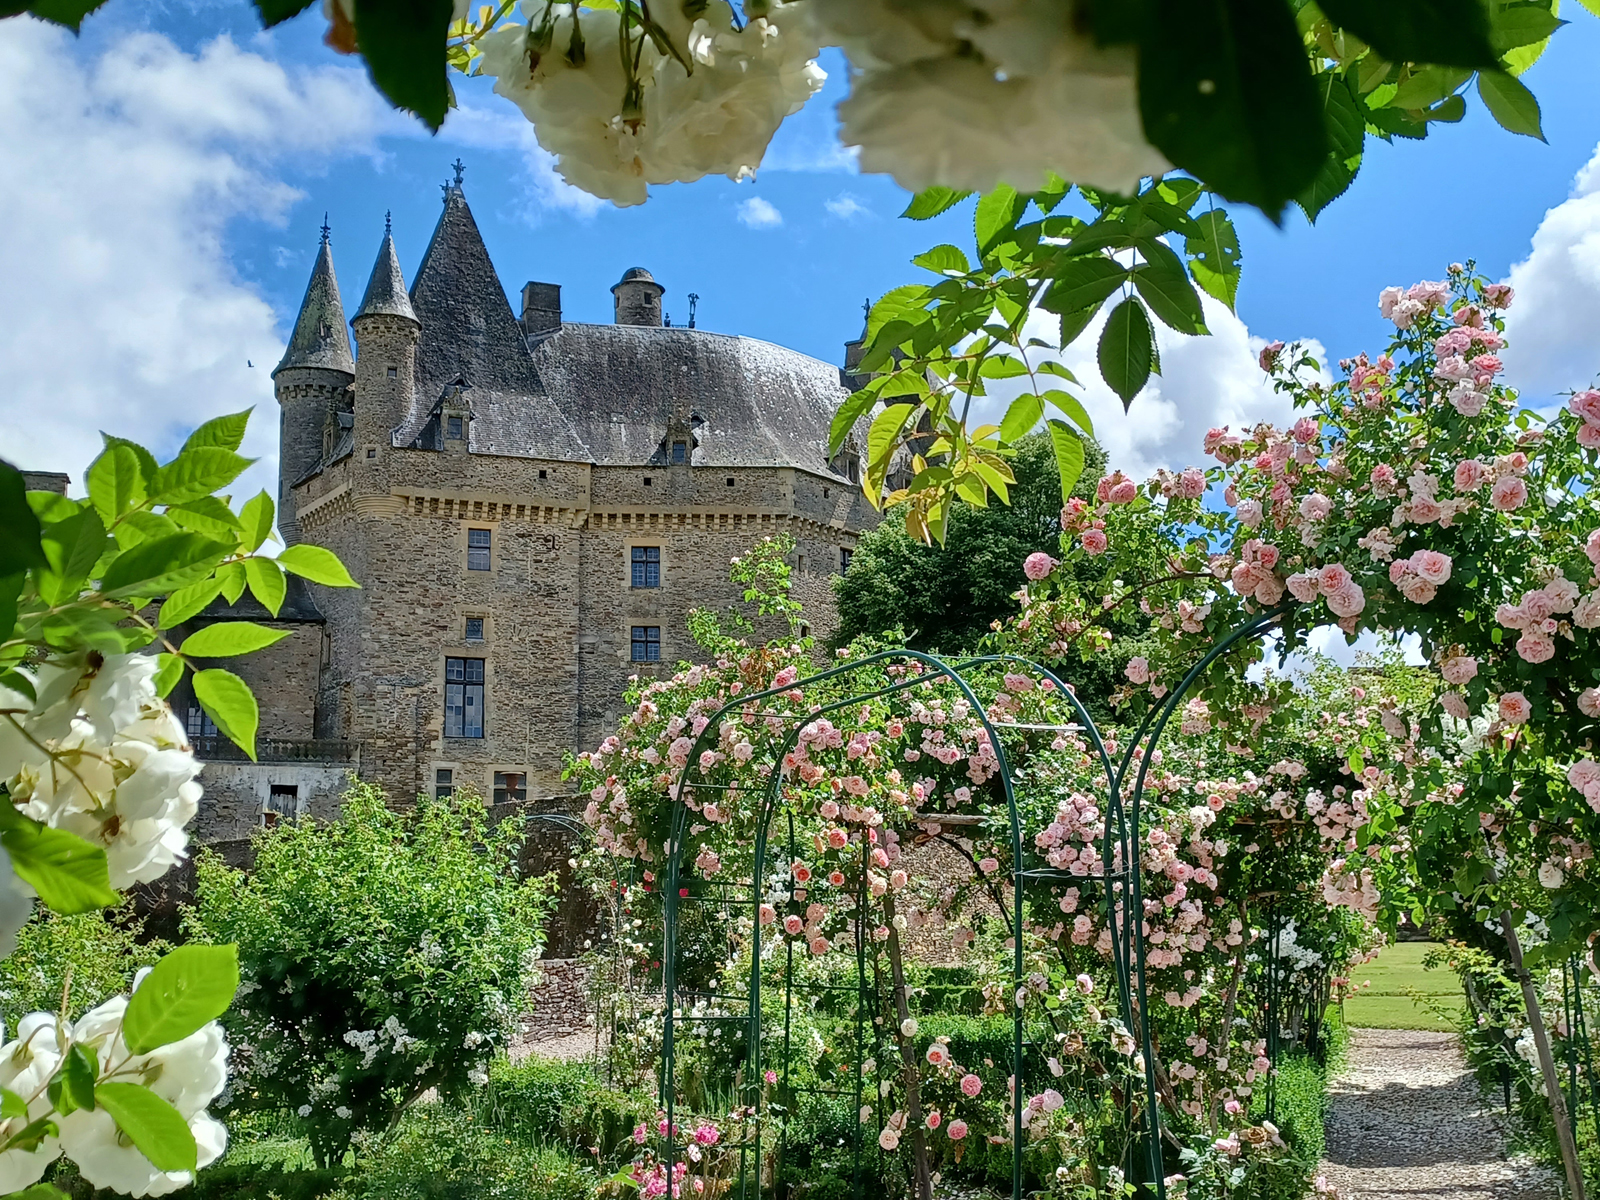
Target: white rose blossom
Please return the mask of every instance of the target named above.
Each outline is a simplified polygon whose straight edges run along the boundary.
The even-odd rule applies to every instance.
[[[28,1119],[13,1118],[4,1124],[4,1136],[12,1137],[32,1121],[50,1115],[54,1109],[44,1088],[61,1062],[54,1014],[34,1013],[25,1016],[19,1024],[16,1038],[0,1047],[0,1085],[28,1101]],[[12,1149],[0,1155],[0,1194],[27,1188],[40,1179],[49,1165],[62,1151],[56,1138],[47,1138],[34,1150]]]
[[[714,0],[693,23],[671,2],[651,11],[668,39],[693,64],[693,71],[646,39],[638,51],[640,92],[635,113],[621,111],[630,83],[621,61],[619,21],[614,12],[581,8],[576,15],[585,51],[579,66],[567,59],[573,32],[573,7],[530,0],[522,7],[528,23],[515,22],[482,38],[481,73],[495,78],[494,91],[516,103],[532,123],[540,146],[557,157],[556,169],[571,185],[623,207],[644,202],[649,184],[692,181],[715,173],[739,180],[753,175],[782,119],[800,109],[826,78],[814,60],[819,48],[802,21],[801,4],[774,3],[766,14],[735,30],[727,0]],[[549,28],[551,41],[541,50],[529,44],[540,28]]]
[[[172,1105],[187,1122],[197,1144],[199,1168],[215,1160],[226,1147],[227,1129],[205,1109],[225,1088],[228,1047],[221,1026],[214,1020],[187,1037],[142,1055],[132,1055],[122,1037],[122,1021],[129,999],[119,995],[85,1014],[71,1027],[71,1040],[95,1049],[102,1070],[120,1081],[141,1083]],[[61,1148],[76,1163],[82,1176],[97,1187],[111,1188],[137,1198],[167,1194],[193,1183],[192,1172],[164,1172],[155,1167],[121,1134],[109,1112],[99,1109],[79,1109],[59,1118]],[[147,974],[146,970],[136,979],[135,989]]]

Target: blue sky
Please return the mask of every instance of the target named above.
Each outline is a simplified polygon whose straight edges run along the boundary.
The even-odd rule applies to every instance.
[[[76,40],[21,20],[0,22],[0,174],[0,271],[29,285],[0,300],[0,432],[18,460],[80,472],[102,427],[168,448],[202,417],[255,402],[263,413],[251,442],[269,479],[275,422],[269,376],[306,281],[324,211],[329,212],[341,289],[354,308],[390,211],[405,271],[414,272],[440,209],[439,186],[458,154],[467,162],[466,191],[503,282],[514,296],[529,278],[560,283],[569,320],[610,320],[610,286],[628,266],[646,265],[667,288],[666,309],[680,324],[696,291],[701,328],[773,340],[834,362],[861,324],[861,300],[919,276],[908,258],[937,241],[966,242],[969,207],[922,225],[895,219],[907,196],[887,178],[859,175],[834,139],[832,106],[847,90],[842,60],[829,53],[827,88],[781,130],[757,181],[738,185],[722,178],[658,189],[646,206],[618,210],[570,192],[552,174],[521,116],[479,81],[456,81],[463,108],[436,138],[377,103],[351,63],[323,47],[319,7],[266,35],[243,0],[190,4],[112,0]],[[1473,100],[1467,119],[1420,144],[1372,142],[1356,185],[1312,227],[1293,214],[1281,230],[1251,213],[1238,213],[1245,252],[1238,322],[1214,313],[1217,336],[1204,346],[1168,339],[1166,378],[1124,418],[1105,394],[1089,396],[1115,460],[1134,469],[1198,458],[1198,432],[1212,421],[1258,419],[1277,403],[1250,372],[1251,346],[1269,338],[1313,338],[1336,356],[1379,346],[1385,333],[1374,303],[1382,285],[1439,277],[1448,261],[1474,256],[1493,277],[1513,276],[1538,319],[1513,332],[1513,383],[1521,344],[1532,398],[1586,382],[1600,364],[1600,248],[1600,202],[1583,171],[1600,142],[1600,108],[1592,103],[1592,64],[1600,60],[1600,23],[1569,2],[1572,21],[1526,78],[1544,105],[1547,145],[1501,132]]]

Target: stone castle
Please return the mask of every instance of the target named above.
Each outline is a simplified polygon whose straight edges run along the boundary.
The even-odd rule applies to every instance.
[[[663,324],[661,284],[636,267],[612,287],[616,320],[607,326],[563,321],[559,284],[528,282],[513,313],[457,177],[409,291],[387,229],[349,335],[326,228],[288,348],[272,375],[281,412],[279,527],[285,539],[333,549],[363,586],[355,591],[293,582],[278,621],[295,635],[230,666],[250,682],[261,705],[260,763],[244,762],[187,695],[172,697],[208,765],[197,837],[209,841],[244,838],[254,826],[299,813],[331,814],[350,773],[383,786],[394,799],[471,786],[494,804],[561,797],[564,756],[597,744],[617,722],[629,677],[662,674],[695,652],[685,625],[691,609],[734,601],[727,564],[762,537],[786,532],[795,540],[795,591],[814,634],[826,637],[834,622],[830,578],[844,570],[857,536],[877,519],[861,495],[856,445],[828,458],[828,427],[853,378],[837,367],[765,342]],[[272,619],[247,596],[201,619]],[[859,359],[859,342],[846,345],[846,363]]]

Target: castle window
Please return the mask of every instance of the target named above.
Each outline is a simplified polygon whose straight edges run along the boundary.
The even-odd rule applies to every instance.
[[[652,478],[648,476],[643,477],[643,483],[646,488],[652,486]]]
[[[468,529],[468,549],[467,566],[470,571],[490,571],[491,531],[487,529]]]
[[[219,737],[219,729],[209,715],[198,704],[192,704],[187,708],[186,731],[189,739]]]
[[[456,416],[447,417],[447,435],[450,439],[459,440],[463,437],[463,418]]]
[[[538,474],[539,479],[547,479],[547,470],[541,469]]]
[[[671,451],[671,460],[673,464],[683,464],[687,462],[688,452],[688,444],[684,441],[673,441]]]
[[[822,489],[822,494],[823,498],[828,498],[830,494],[830,490],[826,485]]]
[[[295,818],[299,813],[298,792],[298,785],[270,784],[269,795],[261,815],[262,827],[270,828],[276,825],[282,820]]]
[[[453,795],[453,769],[447,768],[437,768],[435,774],[435,799],[443,799]]]
[[[657,588],[661,586],[660,571],[660,546],[634,546],[631,550],[631,583],[633,588]]]
[[[445,715],[445,738],[484,738],[484,660],[476,658],[452,658],[446,658]]]
[[[726,480],[726,486],[730,488],[735,487],[735,479],[732,477],[728,477]]]
[[[397,368],[392,366],[387,368],[387,378],[393,379],[397,378]]]
[[[376,448],[367,448],[366,455],[367,459],[376,459]]]
[[[655,662],[660,660],[660,626],[633,626],[631,632],[631,660],[635,662]]]
[[[465,641],[484,641],[484,617],[466,617],[465,622]]]
[[[853,555],[853,549],[843,546],[840,550],[840,575],[844,574],[849,570]]]
[[[526,775],[518,772],[497,772],[493,772],[493,783],[492,799],[495,804],[526,801]]]

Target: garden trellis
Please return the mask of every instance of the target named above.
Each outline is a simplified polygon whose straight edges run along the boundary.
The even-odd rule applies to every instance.
[[[665,1114],[662,1154],[669,1177],[681,1157],[676,1120],[680,1104],[674,1045],[682,1022],[710,1021],[742,1025],[746,1045],[739,1101],[759,1110],[768,1062],[777,1061],[780,1097],[791,1098],[789,1021],[795,984],[793,941],[784,946],[782,1048],[769,1055],[763,1005],[762,909],[774,846],[773,821],[787,814],[786,861],[795,861],[799,852],[786,794],[794,779],[781,765],[805,727],[823,718],[944,681],[973,707],[999,762],[989,806],[1009,829],[1012,885],[1004,915],[1011,932],[1013,988],[1024,986],[1023,925],[1030,886],[1097,884],[1111,935],[1112,992],[1124,1025],[1137,1041],[1142,1089],[1124,1099],[1134,1131],[1124,1164],[1127,1176],[1164,1198],[1158,1066],[1149,1023],[1140,857],[1141,803],[1152,754],[1172,718],[1208,667],[1240,642],[1261,637],[1282,618],[1282,608],[1258,614],[1215,644],[1119,750],[1105,740],[1071,687],[1039,663],[1006,654],[952,660],[904,649],[883,652],[735,700],[711,717],[700,732],[678,777],[663,890],[661,1103]],[[1098,879],[1039,864],[1022,821],[1007,741],[1069,731],[1086,736],[1104,772],[1104,872]],[[748,883],[720,884],[698,897],[686,887],[683,854],[694,798],[718,797],[741,785],[708,782],[701,757],[714,748],[723,718],[732,715],[787,727],[764,783]],[[751,919],[750,969],[745,993],[708,996],[679,987],[677,934],[681,905],[711,896],[724,905],[739,890]],[[860,846],[863,863],[855,883],[853,929],[856,969],[850,1087],[827,1093],[852,1095],[858,1109],[868,1085],[860,1064],[881,1052],[884,1039],[878,971],[867,972],[868,841]],[[973,684],[980,675],[1008,669],[1046,683],[1069,707],[1072,720],[1057,724],[995,720]],[[1020,1003],[1012,1007],[1012,1074],[1019,1099],[1028,1080],[1045,1076],[1045,1060]],[[810,706],[794,701],[817,685],[850,678],[891,662],[913,668],[896,681]],[[761,1123],[741,1149],[739,1195],[756,1195],[761,1160]],[[1016,1098],[1011,1105],[1012,1195],[1023,1195],[1024,1106]],[[887,939],[898,1018],[907,1017],[898,934],[891,926]],[[908,1081],[910,1130],[922,1137],[912,1050],[900,1039]],[[743,1005],[743,1014],[696,1016],[682,1007],[700,998]],[[791,905],[804,900],[807,889],[789,872],[782,886]],[[862,1181],[864,1146],[857,1126],[852,1149],[856,1182]],[[954,823],[947,814],[917,813],[924,827]],[[1273,1050],[1278,1042],[1276,1007],[1266,1013]],[[926,1194],[926,1157],[917,1155],[918,1186]]]

